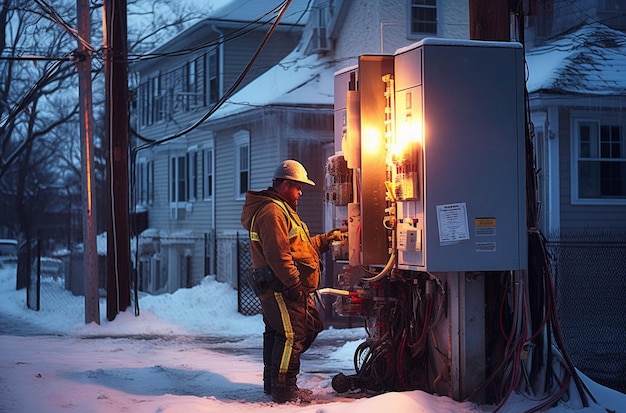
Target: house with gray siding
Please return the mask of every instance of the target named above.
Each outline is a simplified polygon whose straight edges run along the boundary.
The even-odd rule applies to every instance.
[[[326,215],[324,199],[324,169],[327,157],[334,154],[333,83],[335,72],[355,64],[361,54],[392,53],[425,37],[467,38],[469,33],[467,5],[454,0],[423,2],[396,0],[359,2],[348,0],[315,0],[309,3],[293,1],[285,16],[297,16],[303,4],[309,4],[308,13],[293,21],[282,38],[272,36],[273,41],[284,46],[289,53],[272,65],[263,63],[264,73],[254,76],[194,130],[164,144],[151,145],[149,139],[159,139],[175,133],[203,113],[193,93],[184,92],[181,96],[183,108],[195,111],[184,116],[177,116],[178,105],[171,103],[155,124],[155,107],[141,102],[160,99],[157,85],[145,91],[138,87],[138,132],[148,138],[143,145],[149,147],[137,153],[137,205],[148,213],[149,227],[142,236],[139,270],[145,291],[162,292],[196,284],[207,274],[215,274],[218,279],[236,287],[239,261],[238,241],[247,236],[240,223],[240,215],[246,189],[260,190],[269,186],[274,168],[282,159],[293,158],[302,162],[317,185],[304,192],[299,212],[314,233],[333,227],[332,217]],[[150,82],[151,75],[178,68],[194,60],[174,56],[178,50],[187,50],[218,35],[224,24],[217,18],[226,14],[218,10],[214,19],[193,27],[158,50],[158,55],[173,56],[170,63],[162,56],[140,69],[141,86]],[[230,49],[229,41],[224,41],[224,51],[217,53],[218,67],[228,68],[232,80],[244,65],[243,46],[239,50],[240,64]],[[212,85],[210,63],[203,72],[201,62],[196,72],[202,93]],[[241,28],[247,24],[237,14],[250,0],[230,2],[229,21],[238,21]],[[218,72],[219,97],[228,89],[228,79]],[[256,16],[264,15],[259,9],[261,3],[269,10],[277,5],[276,1],[255,3]],[[184,68],[180,76],[186,86]],[[297,24],[306,23],[300,33]],[[290,43],[297,37],[297,44]],[[248,13],[248,21],[254,20]]]
[[[575,2],[555,0],[546,17],[534,16],[528,20],[530,34],[540,34],[532,40],[533,47],[526,52],[530,114],[532,126],[540,210],[537,226],[546,238],[546,245],[551,257],[551,270],[556,289],[556,302],[562,331],[574,364],[594,380],[622,392],[626,389],[626,378],[623,373],[626,368],[626,321],[622,315],[626,309],[624,298],[626,291],[626,1],[584,0]]]
[[[626,34],[599,23],[593,22],[583,24],[527,52],[529,78],[528,86],[535,136],[542,208],[540,226],[549,238],[557,238],[572,232],[604,228],[610,230],[626,228]]]
[[[338,149],[333,147],[333,73],[354,65],[361,54],[390,54],[425,37],[469,38],[468,6],[455,1],[415,2],[402,0],[365,2],[317,0],[310,3],[293,1],[270,42],[239,89],[195,129],[165,143],[153,145],[149,142],[169,137],[201,118],[232,85],[260,42],[266,25],[250,31],[249,23],[276,6],[274,1],[254,2],[255,7],[241,7],[252,0],[235,1],[156,50],[155,57],[137,66],[141,81],[137,91],[137,127],[140,137],[136,163],[137,184],[134,192],[138,210],[147,212],[149,222],[141,270],[148,291],[169,291],[196,283],[209,273],[236,286],[238,258],[236,239],[246,236],[238,220],[246,189],[263,189],[269,185],[274,166],[285,157],[301,160],[319,185],[305,192],[300,212],[315,233],[333,227],[332,217],[325,212],[323,183],[325,160]],[[534,63],[562,49],[562,44],[553,44],[555,35],[593,15],[624,29],[623,14],[599,0],[586,0],[574,8],[567,1],[546,2],[529,17],[527,30],[530,104],[534,126],[538,185],[541,208],[539,227],[549,237],[561,237],[571,229],[602,227],[611,228],[623,220],[624,193],[589,197],[593,192],[579,175],[582,171],[573,160],[575,131],[590,126],[582,120],[596,119],[599,132],[609,113],[613,119],[623,120],[623,93],[608,83],[604,91],[589,91],[582,76],[576,90],[565,90],[557,80],[565,78],[561,69],[540,68]],[[589,66],[570,64],[570,72],[592,71],[589,75],[602,79],[620,72],[608,65],[602,73]],[[573,44],[589,36],[573,32],[559,42]],[[607,39],[588,52],[600,55],[611,45]],[[537,73],[554,80],[553,84],[535,82]],[[605,34],[610,39],[619,38],[621,31]],[[618,158],[610,161],[615,169],[622,162]]]
[[[136,67],[141,80],[137,93],[137,117],[138,145],[134,194],[138,211],[148,213],[148,229],[142,233],[139,255],[140,288],[157,294],[196,284],[208,273],[238,288],[239,244],[248,236],[239,223],[245,191],[267,188],[276,164],[287,157],[301,160],[318,186],[305,190],[299,211],[314,233],[334,227],[333,216],[324,200],[325,160],[339,149],[333,147],[333,82],[335,73],[355,65],[362,54],[389,54],[427,37],[469,39],[468,3],[455,0],[420,1],[406,0],[331,0],[293,1],[283,23],[272,37],[275,49],[268,47],[241,86],[206,119],[201,117],[225,95],[259,44],[263,34],[243,29],[279,1],[236,0],[212,18],[193,27],[155,52],[155,58]],[[531,15],[524,21],[530,116],[532,121],[534,152],[530,155],[536,164],[540,212],[537,226],[548,239],[557,286],[559,314],[563,316],[564,333],[577,365],[590,368],[597,363],[586,361],[598,344],[583,341],[606,336],[606,328],[589,334],[589,327],[611,323],[625,343],[623,311],[626,211],[626,102],[624,33],[626,26],[622,1],[602,0],[529,2]],[[612,366],[623,371],[623,351],[601,342],[601,348],[618,356]],[[157,145],[153,142],[178,134],[182,135]],[[195,121],[200,123],[188,132],[179,133]],[[586,243],[591,236],[601,243]],[[568,248],[552,248],[569,242]],[[580,287],[593,283],[594,289]],[[244,35],[255,41],[242,41]]]
[[[129,69],[139,80],[135,93],[133,130],[136,138],[133,161],[135,184],[131,192],[136,213],[147,215],[148,229],[141,234],[137,266],[140,289],[154,293],[169,292],[198,283],[206,274],[215,272],[216,201],[225,199],[220,193],[225,189],[231,199],[237,199],[232,195],[234,174],[229,174],[229,183],[217,182],[217,174],[223,171],[222,159],[229,159],[227,169],[232,170],[236,152],[240,163],[247,165],[249,161],[241,151],[235,151],[235,145],[241,148],[248,139],[245,131],[232,131],[228,145],[222,146],[215,131],[196,127],[215,107],[228,91],[241,88],[277,63],[298,44],[307,16],[307,0],[293,0],[265,45],[264,40],[278,14],[277,2],[272,0],[242,0],[225,5],[152,52]],[[247,184],[246,169],[239,170],[239,181]],[[248,64],[262,47],[252,66]]]

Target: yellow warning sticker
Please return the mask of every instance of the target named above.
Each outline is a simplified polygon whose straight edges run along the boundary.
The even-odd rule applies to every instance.
[[[478,236],[496,236],[496,217],[476,217],[475,220],[475,234]]]
[[[494,217],[477,217],[475,220],[475,226],[478,227],[495,227],[496,225],[496,218]]]

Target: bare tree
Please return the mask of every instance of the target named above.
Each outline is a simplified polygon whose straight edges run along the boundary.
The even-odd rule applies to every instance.
[[[78,118],[77,79],[72,61],[78,40],[70,28],[75,27],[76,13],[76,0],[54,1],[54,7],[44,0],[0,0],[0,235],[21,236],[29,240],[44,223],[45,212],[51,202],[69,204],[58,200],[59,193],[68,197],[80,189],[77,185],[81,173]],[[205,15],[210,9],[196,10],[182,2],[154,2],[147,0],[129,0],[129,55],[136,59]],[[104,95],[102,84],[102,44],[101,5],[93,2],[92,18],[94,53],[93,67],[94,87],[93,101],[96,124],[102,124]],[[96,127],[97,156],[96,161],[100,166],[96,173],[99,185],[104,186],[104,127]],[[103,197],[96,202],[102,207]],[[97,227],[105,228],[103,222]]]
[[[4,0],[0,10],[0,80],[0,189],[3,212],[0,216],[0,228],[10,236],[20,235],[28,241],[42,224],[41,216],[49,198],[60,183],[57,178],[59,165],[57,161],[62,146],[62,141],[71,137],[57,135],[53,132],[61,125],[76,120],[77,108],[75,96],[75,77],[69,49],[65,46],[70,39],[67,32],[55,29],[55,23],[42,15],[38,10],[33,10],[33,1],[15,0]]]

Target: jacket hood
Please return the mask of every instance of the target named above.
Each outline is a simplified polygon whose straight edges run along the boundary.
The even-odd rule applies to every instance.
[[[249,231],[251,227],[251,223],[252,219],[259,209],[273,200],[286,201],[274,190],[270,188],[262,191],[247,191],[245,200],[243,205],[241,217],[241,223],[244,228]]]

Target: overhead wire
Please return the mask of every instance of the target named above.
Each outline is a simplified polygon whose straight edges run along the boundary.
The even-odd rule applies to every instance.
[[[0,135],[3,135],[7,127],[19,114],[25,110],[28,105],[36,96],[40,89],[42,89],[60,70],[66,59],[62,59],[55,62],[45,69],[43,74],[40,76],[19,101],[15,104],[4,118],[0,120]],[[2,153],[2,161],[0,164],[9,164],[15,157],[19,156],[21,146],[18,146],[18,148],[6,157]]]
[[[138,152],[173,140],[185,135],[198,127],[222,106],[230,97],[241,84],[265,47],[292,1],[293,0],[285,0],[276,7],[271,10],[272,12],[278,10],[278,14],[252,57],[238,77],[228,90],[220,98],[213,107],[208,110],[203,116],[192,124],[176,133],[159,140],[155,140],[144,137],[131,128],[131,133],[146,143],[136,147],[131,150],[131,165],[135,165]],[[138,262],[138,242],[139,238],[137,233],[135,252],[136,262]],[[135,300],[135,313],[139,314],[138,300]],[[137,294],[137,281],[135,284],[135,294]],[[134,178],[131,182],[134,184]]]
[[[96,50],[90,43],[85,40],[78,34],[77,30],[71,27],[56,11],[54,7],[53,7],[44,0],[34,0],[36,4],[42,8],[46,14],[43,16],[58,24],[62,28],[71,36],[77,40],[81,45],[93,53]]]
[[[284,3],[284,1],[257,18],[238,27],[233,31],[224,36],[224,40],[213,40],[196,44],[192,47],[188,47],[168,52],[157,53],[153,52],[133,55],[129,53],[128,62],[135,62],[166,57],[178,57],[194,53],[201,50],[218,47],[220,45],[230,41],[235,40],[255,31],[264,26],[271,25],[270,21],[266,20],[268,16],[275,14]]]
[[[579,377],[567,353],[558,322],[554,288],[545,241],[539,229],[539,213],[537,199],[537,179],[534,146],[530,115],[530,101],[528,91],[524,86],[524,98],[526,162],[526,201],[529,259],[528,271],[521,272],[515,283],[509,285],[508,290],[513,291],[511,334],[507,336],[501,324],[501,330],[508,349],[501,364],[486,381],[491,382],[502,369],[506,369],[502,382],[508,384],[502,390],[500,401],[494,412],[502,409],[513,392],[520,387],[522,377],[526,380],[528,392],[533,392],[531,381],[538,381],[544,384],[542,391],[546,396],[544,403],[527,411],[532,412],[540,410],[559,400],[568,390],[570,380],[574,381],[584,407],[589,405],[588,397],[594,398]],[[551,383],[555,374],[552,363],[552,354],[558,349],[564,376],[555,388]],[[520,7],[516,14],[521,24],[524,14],[520,3]],[[522,46],[524,43],[523,26],[519,26]],[[556,338],[556,347],[552,347],[551,338]],[[530,296],[531,290],[536,296]],[[506,287],[503,294],[507,294]],[[484,384],[480,390],[484,390]]]
[[[191,125],[171,135],[161,139],[152,141],[133,149],[135,152],[171,141],[185,135],[198,127],[203,123],[223,105],[230,97],[240,85],[265,47],[280,21],[282,17],[292,0],[286,0],[282,3],[282,7],[276,19],[266,34],[263,40],[246,66],[232,85],[220,98],[214,106],[212,107],[202,116]],[[142,136],[135,131],[132,131],[135,136]]]

